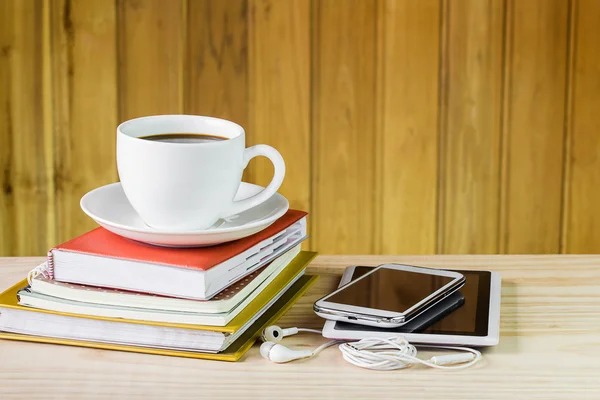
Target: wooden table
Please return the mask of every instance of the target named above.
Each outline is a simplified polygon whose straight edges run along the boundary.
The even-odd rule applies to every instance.
[[[319,256],[308,272],[323,274],[311,291],[279,322],[283,326],[321,327],[322,323],[310,310],[314,300],[336,287],[344,267],[348,265],[377,265],[388,261],[436,267],[497,270],[503,273],[501,332],[500,345],[484,352],[484,361],[472,369],[450,372],[414,367],[403,371],[378,372],[361,369],[345,363],[334,346],[313,359],[282,365],[273,364],[261,358],[256,346],[237,364],[40,344],[0,341],[0,399],[32,399],[53,397],[59,399],[113,398],[142,399],[190,398],[324,398],[489,399],[600,399],[600,256]],[[4,289],[25,276],[26,272],[40,260],[35,258],[0,258],[0,289]],[[286,339],[285,343],[300,348],[312,348],[325,340],[317,335],[306,334]]]

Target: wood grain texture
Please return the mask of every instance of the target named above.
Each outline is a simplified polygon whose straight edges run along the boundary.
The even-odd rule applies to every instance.
[[[598,2],[594,0],[19,0],[0,1],[0,255],[45,254],[47,248],[96,226],[79,208],[80,197],[90,189],[117,180],[113,131],[120,121],[142,115],[180,112],[221,117],[237,121],[247,130],[247,144],[265,143],[280,149],[289,165],[281,191],[295,207],[310,211],[310,248],[335,253],[485,253],[600,252],[599,203],[600,161],[599,109]],[[268,160],[253,160],[243,179],[265,185],[273,172]]]
[[[225,0],[221,1],[201,0],[187,0],[187,48],[186,75],[184,89],[185,102],[184,109],[186,113],[212,116],[229,119],[243,126],[247,126],[248,116],[247,91],[247,43],[248,39],[247,18],[247,0]]]
[[[597,399],[600,395],[600,383],[597,378],[600,362],[597,316],[600,311],[600,299],[597,294],[600,286],[600,257],[584,256],[319,256],[311,265],[308,272],[322,274],[318,282],[278,323],[282,326],[321,327],[323,322],[312,311],[312,302],[336,287],[346,265],[376,265],[393,262],[448,268],[489,269],[502,273],[501,338],[498,346],[484,350],[482,363],[467,370],[450,373],[418,367],[386,373],[365,370],[345,363],[335,346],[324,351],[314,358],[287,364],[273,364],[261,358],[256,345],[238,364],[41,344],[0,341],[0,398],[47,399],[48,394],[63,399],[129,398],[139,399],[189,398],[199,395],[223,399],[256,398],[372,398],[375,392],[378,398],[398,399],[398,392],[407,398],[424,399],[532,399]],[[0,259],[0,290],[6,289],[42,259]],[[317,335],[301,334],[284,339],[285,345],[298,349],[312,349],[326,341]],[[432,352],[422,352],[421,357],[431,356]]]
[[[285,2],[269,0],[251,0],[249,6],[249,106],[250,112],[247,130],[247,145],[267,144],[276,148],[284,157],[286,164],[286,176],[280,191],[289,201],[292,208],[310,211],[310,179],[311,173],[310,156],[310,0],[294,0]],[[267,159],[254,159],[249,165],[249,181],[265,186],[270,182],[273,174],[272,164]]]
[[[369,253],[374,251],[373,239],[377,209],[374,193],[375,183],[375,105],[376,67],[372,61],[376,56],[376,23],[377,7],[374,1],[346,1],[325,0],[314,3],[314,27],[312,109],[313,120],[312,177],[313,248],[322,252],[347,253]]]
[[[600,247],[600,211],[597,206],[600,202],[600,116],[598,112],[598,102],[600,102],[600,54],[597,40],[600,36],[600,3],[595,1],[579,0],[576,4],[574,19],[575,26],[572,97],[572,120],[569,128],[570,150],[567,160],[570,173],[566,182],[567,187],[568,207],[565,211],[565,223],[566,227],[565,248],[568,253],[597,253]]]
[[[56,161],[55,169],[57,209],[58,242],[65,241],[98,226],[78,208],[80,199],[86,192],[97,187],[117,180],[115,152],[115,135],[118,109],[117,82],[116,8],[114,2],[99,0],[60,0],[52,3],[52,22],[54,43],[53,54],[53,72]]]
[[[504,231],[504,248],[500,251],[510,253],[559,253],[560,247],[562,189],[564,115],[566,87],[568,3],[564,1],[511,1],[510,11],[507,17],[510,35],[507,39],[511,44],[507,58],[510,63],[506,66],[508,82],[505,135],[507,135],[505,152],[507,165],[505,179],[506,191]]]
[[[11,53],[13,49],[14,36],[12,22],[14,18],[14,2],[7,0],[1,0],[0,5],[0,174],[0,221],[0,254],[7,256],[17,255],[16,243],[14,234],[15,224],[13,213],[14,203],[11,171],[12,167],[12,142],[13,130],[11,116],[11,85],[12,81],[11,70]]]
[[[442,191],[440,195],[440,225],[438,250],[442,253],[493,253],[498,251],[498,227],[502,85],[503,15],[504,5],[502,1],[459,0],[446,2],[445,28],[446,42],[443,70],[443,90],[442,111],[445,118],[441,125],[442,178]]]
[[[440,42],[440,2],[436,0],[418,1],[403,1],[389,0],[384,2],[379,22],[383,27],[381,63],[383,99],[381,106],[383,120],[380,135],[380,169],[378,173],[381,180],[380,231],[381,242],[379,250],[384,253],[434,253],[436,249],[438,162],[438,82]]]
[[[2,105],[0,121],[0,160],[2,191],[0,206],[0,254],[34,255],[43,253],[54,238],[53,212],[54,196],[52,170],[47,167],[52,164],[52,153],[45,150],[53,145],[47,133],[52,121],[47,119],[48,95],[43,83],[44,69],[47,65],[47,54],[44,50],[45,33],[49,22],[44,19],[47,2],[28,0],[19,2],[3,1],[0,52],[0,101]]]
[[[183,113],[183,87],[185,18],[183,0],[164,1],[160,0],[118,0],[118,29],[119,51],[118,57],[120,121],[147,115],[168,114]]]

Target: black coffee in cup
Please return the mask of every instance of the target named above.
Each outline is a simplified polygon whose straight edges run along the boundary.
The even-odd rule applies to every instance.
[[[139,138],[147,140],[160,142],[183,143],[203,143],[227,140],[228,138],[209,134],[189,133],[160,133],[162,134],[157,134],[145,136],[142,136]]]

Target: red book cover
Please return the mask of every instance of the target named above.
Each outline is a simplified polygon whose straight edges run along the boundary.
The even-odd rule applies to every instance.
[[[81,253],[105,257],[124,259],[141,262],[168,265],[205,271],[224,262],[263,241],[286,229],[307,215],[305,211],[289,210],[284,215],[267,228],[251,236],[245,238],[215,246],[198,248],[173,248],[161,247],[134,241],[117,235],[101,227],[95,229],[60,245],[51,250],[49,254],[49,265],[52,271],[53,261],[52,251],[57,250]]]

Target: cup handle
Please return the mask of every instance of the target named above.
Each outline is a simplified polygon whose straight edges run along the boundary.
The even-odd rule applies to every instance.
[[[258,194],[243,200],[233,202],[232,206],[227,212],[225,218],[229,216],[237,214],[256,206],[264,202],[274,195],[280,187],[284,179],[285,173],[285,163],[280,153],[273,147],[266,145],[260,144],[245,149],[243,156],[244,167],[245,169],[251,159],[258,156],[265,156],[274,164],[274,174],[272,179],[268,186]]]

